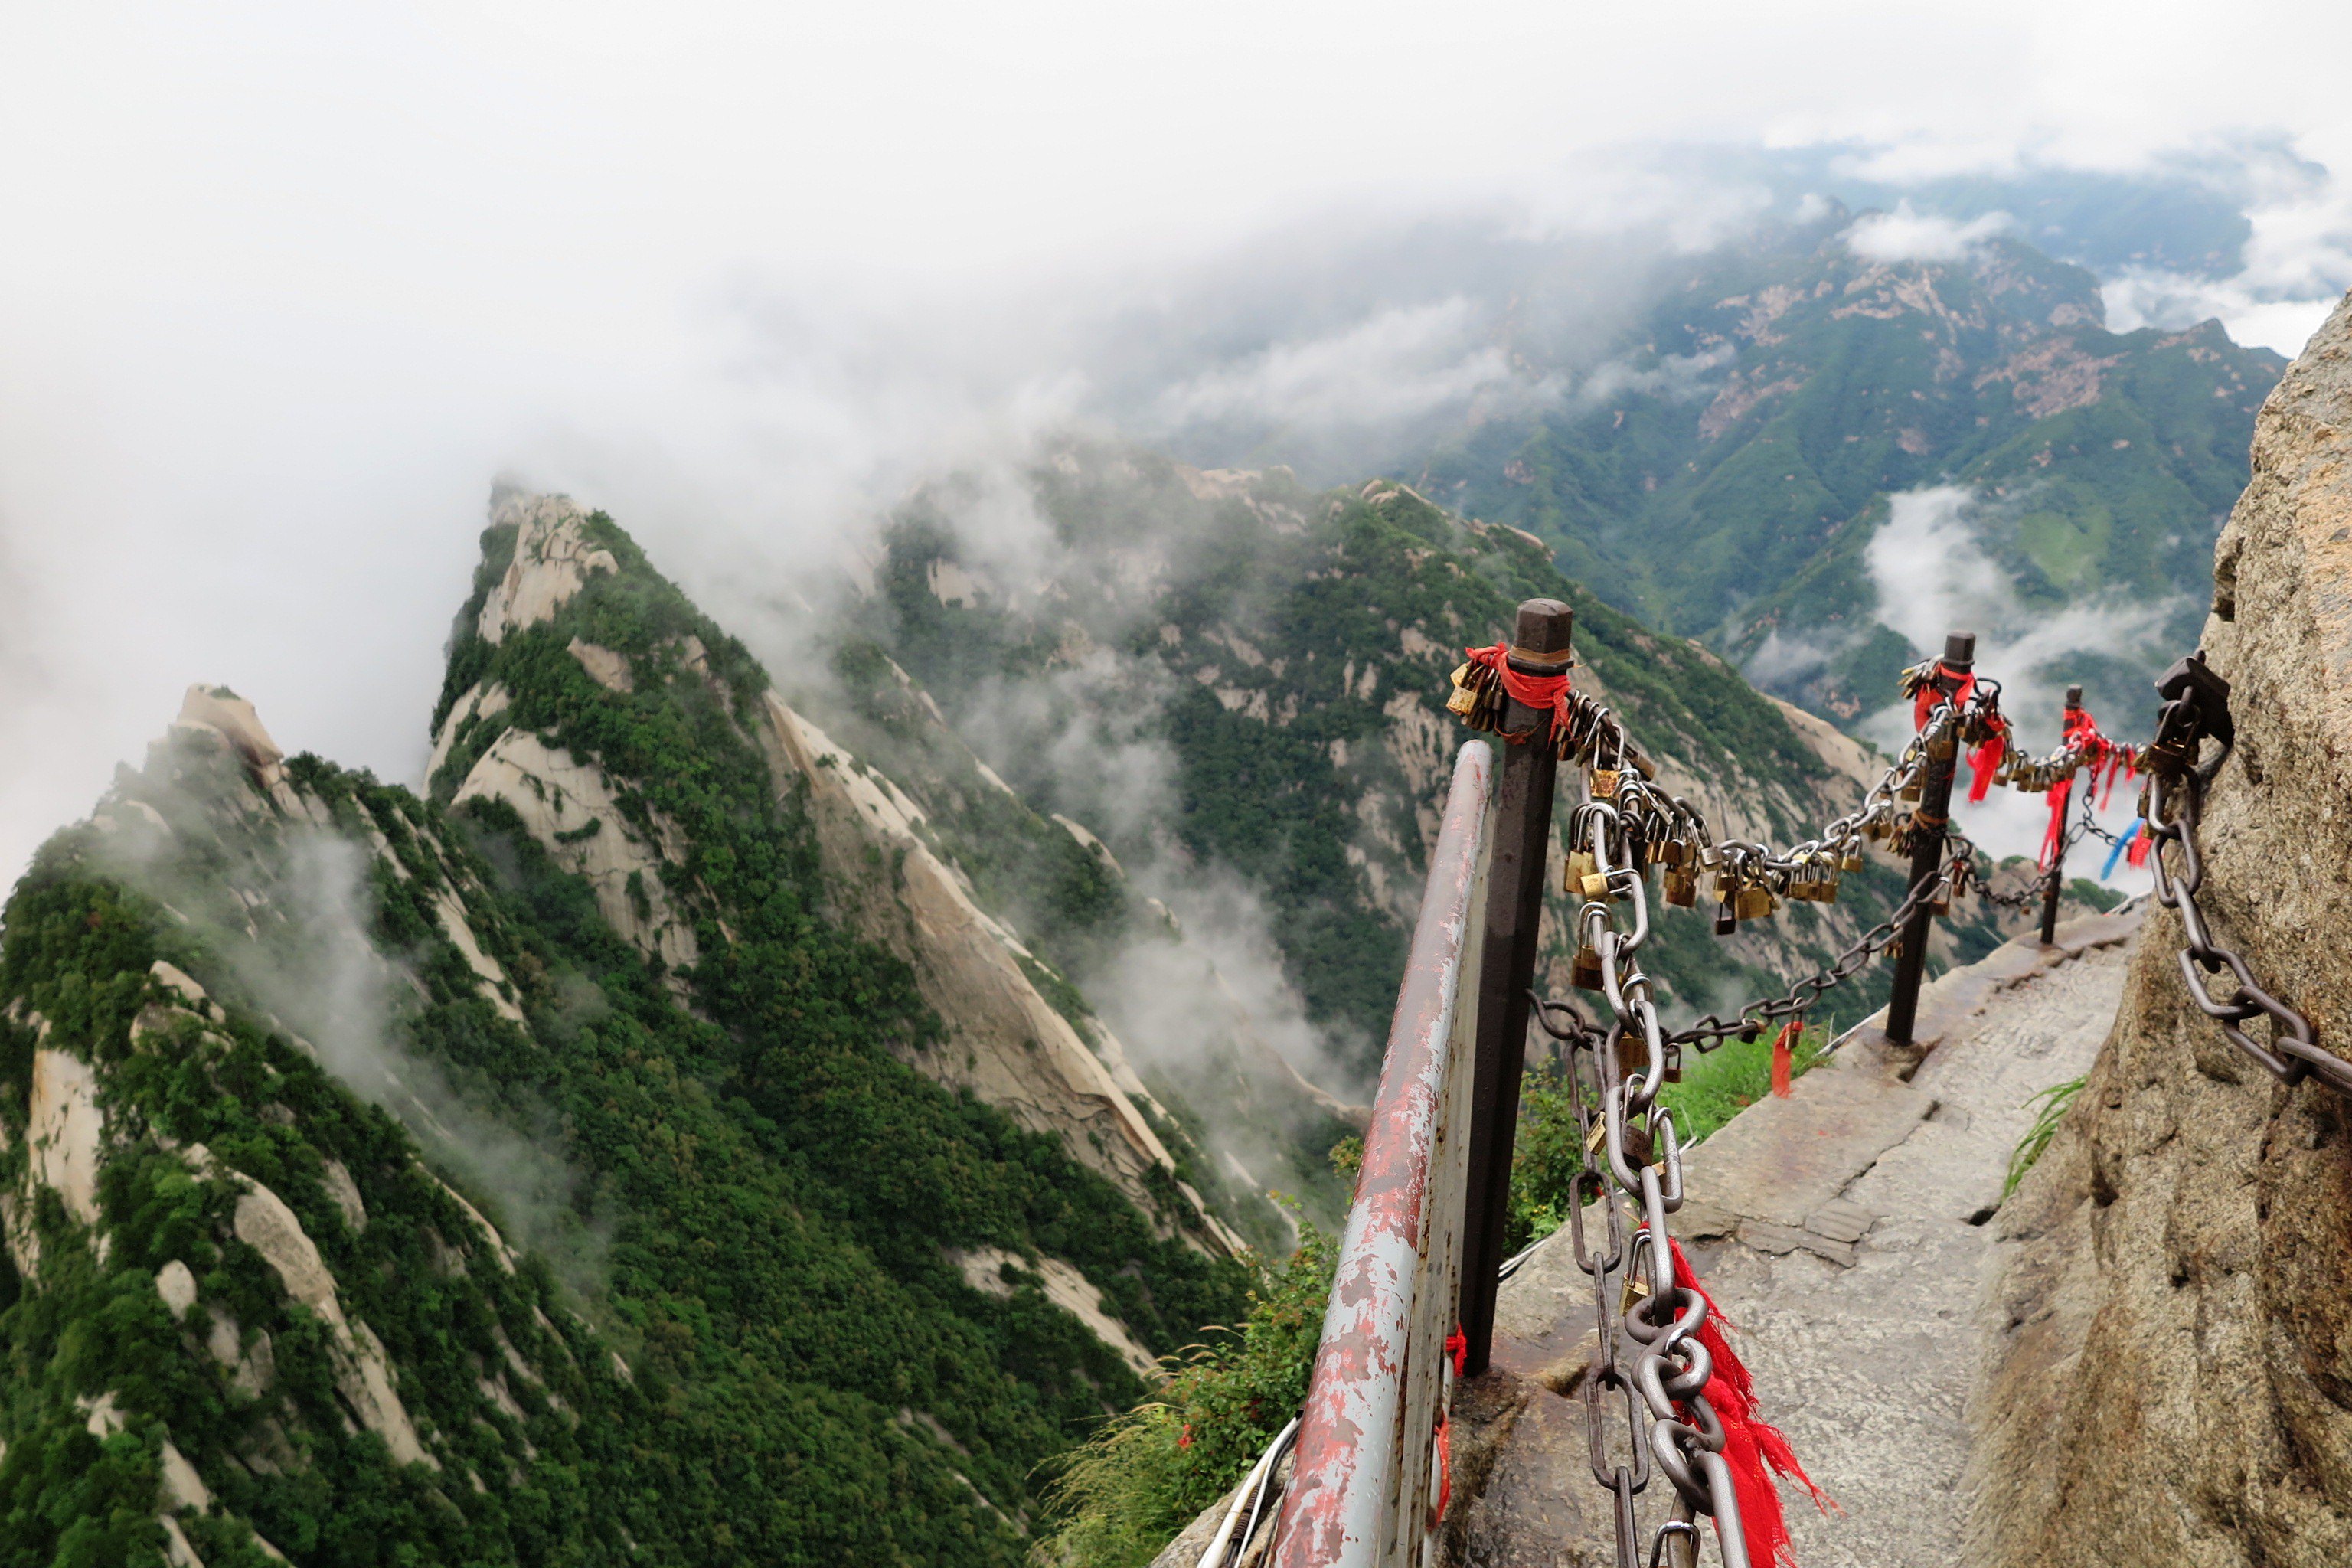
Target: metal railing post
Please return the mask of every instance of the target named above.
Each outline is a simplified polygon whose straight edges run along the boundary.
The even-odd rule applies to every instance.
[[[1467,1342],[1465,1373],[1480,1373],[1488,1363],[1508,1210],[1509,1184],[1551,823],[1557,760],[1551,742],[1552,715],[1507,699],[1503,728],[1528,736],[1522,743],[1503,745],[1479,975],[1464,1230],[1465,1245],[1459,1317]],[[1511,667],[1524,674],[1544,676],[1563,673],[1570,662],[1573,612],[1557,600],[1527,600],[1518,608],[1510,656]]]
[[[1427,1563],[1446,1465],[1439,1451],[1450,1384],[1446,1341],[1457,1319],[1463,1259],[1470,1090],[1477,1019],[1475,987],[1492,843],[1496,745],[1477,737],[1458,753],[1402,985],[1307,1394],[1296,1434],[1294,1468],[1280,1506],[1272,1558],[1276,1568],[1420,1568]]]
[[[1923,773],[1921,799],[1916,811],[1908,887],[1916,890],[1939,874],[1945,851],[1951,795],[1960,739],[1956,731],[1928,753]],[[1929,900],[1918,901],[1905,927],[1895,965],[1885,1033],[1890,1044],[1911,1045],[1933,914]],[[1957,690],[1959,679],[1973,669],[1974,634],[1948,634],[1937,686],[1948,694]]]
[[[2045,888],[2039,940],[2045,945],[2053,944],[2063,884],[2063,867],[2067,847],[2064,819],[2062,812],[2057,838]],[[2083,688],[2078,685],[2068,688],[2065,698],[2065,713],[2068,718],[2080,709]],[[2063,784],[2070,790],[2066,811],[2072,810],[2071,785],[2075,774],[2071,771]],[[2093,777],[2094,786],[2096,782],[2095,773]]]

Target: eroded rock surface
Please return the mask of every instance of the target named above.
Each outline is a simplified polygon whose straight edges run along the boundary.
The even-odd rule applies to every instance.
[[[1023,1273],[1034,1273],[1046,1298],[1073,1315],[1107,1345],[1118,1352],[1139,1376],[1156,1381],[1160,1372],[1158,1359],[1137,1341],[1129,1326],[1106,1308],[1097,1289],[1076,1267],[1060,1258],[1044,1258],[1033,1263],[1002,1248],[983,1247],[950,1250],[949,1259],[963,1271],[968,1283],[984,1293],[1009,1298],[1016,1288],[1003,1276],[1007,1267]]]
[[[607,923],[649,957],[656,957],[673,971],[690,967],[700,957],[698,938],[668,891],[665,870],[686,858],[683,837],[656,816],[650,834],[631,824],[604,769],[576,758],[529,731],[508,730],[483,754],[455,794],[456,805],[476,797],[503,800],[515,809],[527,828],[562,867],[586,879]]]
[[[582,528],[587,516],[568,496],[520,494],[502,498],[493,512],[493,525],[515,524],[519,530],[509,570],[486,597],[477,626],[483,639],[497,645],[510,632],[546,621],[584,585],[591,574],[617,572],[617,563],[610,552],[589,543]]]
[[[234,1226],[236,1238],[254,1247],[277,1273],[287,1293],[323,1321],[334,1340],[338,1391],[363,1425],[383,1437],[396,1464],[422,1462],[438,1469],[440,1461],[425,1449],[394,1384],[383,1347],[366,1324],[346,1318],[334,1279],[299,1219],[272,1190],[245,1176],[233,1177],[244,1189],[235,1207]]]
[[[89,1065],[68,1052],[43,1047],[33,1052],[27,1135],[33,1179],[57,1190],[69,1214],[87,1225],[98,1218],[97,1180],[104,1121],[96,1098],[96,1076]]]
[[[2352,1109],[2318,1084],[2282,1088],[2192,1007],[2179,968],[2179,919],[2153,911],[2131,967],[2113,1034],[2048,1154],[1998,1222],[2003,1265],[1986,1304],[1987,1374],[1972,1408],[1977,1435],[1969,1561],[1996,1568],[2095,1562],[2193,1564],[2200,1568],[2337,1568],[2352,1557]],[[2213,668],[2230,681],[2238,742],[2214,781],[2201,835],[2208,879],[2200,904],[2218,941],[2245,954],[2258,983],[2303,1007],[2338,1056],[2352,1043],[2352,300],[2324,327],[2265,404],[2256,427],[2252,479],[2217,545],[2216,609],[2203,637]]]
[[[1024,967],[1037,962],[1015,937],[977,905],[961,872],[933,851],[921,830],[922,812],[887,778],[865,767],[802,715],[771,694],[759,730],[779,784],[803,779],[829,884],[849,921],[867,939],[882,943],[911,964],[920,992],[948,1026],[947,1041],[909,1055],[919,1070],[1003,1109],[1024,1127],[1060,1138],[1072,1155],[1115,1182],[1149,1214],[1155,1209],[1148,1172],[1174,1166],[1169,1152],[1138,1107],[1149,1095],[1106,1030],[1099,1057],[1043,995]],[[1238,1254],[1244,1243],[1194,1199],[1214,1244]]]

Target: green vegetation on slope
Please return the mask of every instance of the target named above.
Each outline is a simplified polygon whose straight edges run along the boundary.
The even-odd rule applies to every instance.
[[[2243,484],[2253,414],[2284,366],[2273,353],[2234,345],[2216,321],[2183,332],[2105,332],[2095,279],[2014,240],[1995,240],[1958,261],[1877,263],[1853,254],[1843,237],[1850,215],[1838,213],[1696,258],[1626,336],[1622,362],[1590,395],[1538,415],[1485,422],[1426,462],[1420,483],[1462,510],[1530,529],[1558,549],[1565,566],[1655,624],[1715,638],[1745,659],[1774,632],[1828,658],[1779,677],[1790,695],[1845,718],[1883,702],[1881,672],[1916,656],[1872,620],[1876,596],[1862,561],[1895,493],[1954,483],[1973,498],[1966,530],[2010,575],[2026,611],[2111,595],[2177,609],[2160,632],[2168,643],[2192,637],[2206,598],[2213,535]],[[2087,683],[2095,700],[2137,699],[2152,670],[2129,653],[2051,674]]]
[[[1299,1247],[1252,1295],[1250,1314],[1239,1330],[1172,1362],[1174,1375],[1154,1398],[1107,1421],[1087,1444],[1058,1463],[1051,1495],[1056,1524],[1037,1556],[1086,1568],[1144,1568],[1166,1543],[1239,1482],[1280,1431],[1302,1409],[1338,1258],[1333,1239],[1307,1226]]]
[[[576,1325],[556,1345],[536,1319],[575,1325],[543,1267],[436,1268],[426,1233],[465,1234],[397,1123],[356,1100],[248,1006],[233,1008],[225,1048],[131,1050],[126,1037],[153,956],[169,956],[235,1005],[236,894],[283,858],[293,826],[202,803],[256,798],[225,751],[188,764],[213,776],[121,782],[174,824],[173,909],[198,916],[188,929],[83,854],[88,831],[56,843],[10,905],[0,976],[75,1049],[106,1064],[110,1118],[144,1120],[279,1190],[320,1244],[354,1312],[379,1332],[427,1439],[479,1453],[479,1485],[392,1464],[380,1438],[345,1434],[325,1400],[317,1328],[237,1247],[189,1240],[225,1192],[166,1157],[107,1163],[105,1265],[44,1199],[46,1267],[37,1286],[9,1279],[0,1339],[12,1368],[0,1484],[12,1562],[136,1562],[159,1547],[151,1499],[164,1432],[214,1483],[224,1507],[305,1563],[554,1562],[1013,1563],[1036,1468],[1144,1388],[1118,1357],[1048,1300],[1023,1258],[1071,1261],[1146,1345],[1172,1348],[1239,1308],[1248,1276],[1165,1233],[1193,1215],[1170,1181],[1160,1217],[1142,1214],[1059,1148],[899,1060],[939,1034],[898,961],[828,923],[805,814],[778,794],[740,726],[762,677],[601,518],[595,540],[622,561],[546,624],[488,646],[470,631],[512,540],[495,530],[452,656],[453,679],[501,681],[513,706],[465,736],[444,789],[510,724],[532,726],[611,773],[628,815],[657,813],[684,828],[685,861],[663,873],[689,900],[705,956],[689,975],[667,976],[604,924],[584,881],[560,869],[504,805],[475,800],[455,813],[307,757],[289,765],[296,785],[331,810],[341,839],[390,847],[363,889],[372,938],[418,978],[394,1019],[400,1047],[444,1073],[467,1102],[551,1133],[583,1181],[571,1224],[610,1232],[590,1310],[629,1356],[629,1377]],[[164,1323],[153,1270],[175,1255],[277,1343],[284,1404],[227,1398],[219,1370]],[[549,1376],[513,1432],[481,1413],[477,1369],[500,1363],[502,1333]],[[446,898],[511,979],[529,1032],[498,1013],[441,921]],[[565,649],[575,636],[629,655],[639,676],[631,694],[597,687]],[[317,1176],[328,1157],[352,1168],[372,1218],[354,1237]],[[131,1425],[101,1447],[73,1402],[112,1389]],[[291,1435],[294,1463],[240,1468],[262,1420]],[[977,1289],[950,1251],[981,1247],[1017,1259]],[[223,1517],[190,1523],[208,1562],[236,1562]],[[26,1030],[10,1024],[5,1071],[23,1106]],[[684,637],[709,649],[709,679],[683,664]],[[23,1127],[4,1158],[23,1170]]]
[[[713,1026],[657,997],[652,975],[596,919],[578,882],[551,875],[496,807],[472,802],[463,813],[511,859],[513,889],[565,959],[593,976],[635,978],[639,1026],[669,1048],[680,1078],[708,1084],[777,1200],[877,1287],[870,1301],[823,1280],[823,1268],[780,1259],[769,1282],[711,1279],[694,1311],[672,1319],[688,1331],[728,1303],[761,1302],[760,1321],[739,1331],[772,1345],[780,1373],[817,1370],[936,1417],[972,1455],[960,1468],[1009,1511],[1028,1470],[1131,1380],[1108,1352],[1025,1288],[1003,1300],[970,1289],[943,1249],[990,1246],[1074,1262],[1146,1343],[1172,1344],[1230,1310],[1244,1277],[1170,1238],[1049,1140],[1017,1131],[999,1111],[937,1087],[891,1053],[894,1042],[919,1048],[937,1033],[898,961],[828,924],[805,814],[777,795],[762,758],[741,732],[761,679],[747,656],[648,568],[626,535],[599,515],[588,532],[622,562],[619,574],[597,576],[550,622],[509,636],[475,671],[514,693],[501,721],[530,728],[601,767],[624,791],[622,808],[654,812],[683,829],[687,858],[664,879],[694,904],[705,959],[690,981]],[[627,656],[636,673],[630,693],[598,686],[565,649],[574,637]],[[709,680],[682,667],[677,648],[690,636],[708,650]],[[1171,1183],[1164,1215],[1180,1225],[1192,1214]],[[515,1061],[491,1075],[510,1082],[526,1066]]]
[[[1512,530],[1470,524],[1398,486],[1308,493],[1280,474],[1260,477],[1247,500],[1196,497],[1175,464],[1145,454],[1084,450],[1034,475],[1039,503],[1066,554],[1051,587],[1017,612],[986,592],[943,600],[933,583],[961,557],[947,500],[918,505],[897,531],[877,580],[892,654],[951,715],[1002,712],[1007,690],[1053,710],[1047,730],[1103,744],[1156,742],[1173,762],[1165,815],[1112,841],[1129,868],[1174,862],[1231,868],[1262,892],[1284,967],[1314,1019],[1346,1045],[1367,1077],[1376,1068],[1408,936],[1402,911],[1423,875],[1422,816],[1437,803],[1459,728],[1442,708],[1461,647],[1507,634],[1520,599],[1554,595],[1576,608],[1578,657],[1648,741],[1697,770],[1738,769],[1798,798],[1837,784],[1778,711],[1729,667],[1696,645],[1652,634],[1559,573],[1543,542]],[[1772,978],[1754,966],[1728,963],[1696,916],[1664,919],[1653,971],[1674,994],[1706,1005],[1727,985],[1759,989]],[[1054,771],[1059,750],[1019,745],[1000,762],[1024,795],[1048,803],[1069,798],[1071,784]],[[1399,758],[1400,725],[1427,724],[1429,755]],[[1107,651],[1113,674],[1073,698],[1062,678],[1097,672]],[[1798,820],[1776,805],[1769,814],[1784,832]]]
[[[655,1489],[631,1436],[658,1431],[657,1401],[620,1375],[537,1263],[508,1273],[476,1248],[472,1268],[452,1268],[445,1247],[476,1234],[456,1199],[415,1163],[413,1143],[385,1112],[360,1103],[283,1032],[266,1031],[241,1007],[215,1025],[179,1012],[163,1037],[131,1038],[131,1023],[151,1002],[148,965],[163,955],[202,970],[207,952],[155,902],[86,870],[87,832],[47,847],[8,905],[0,987],[50,1025],[45,1043],[101,1068],[104,1109],[118,1135],[149,1134],[110,1157],[100,1173],[105,1247],[43,1186],[37,1208],[39,1273],[28,1281],[0,1262],[7,1454],[0,1468],[0,1563],[162,1563],[154,1500],[166,1439],[199,1465],[228,1515],[187,1519],[187,1534],[208,1563],[262,1568],[242,1519],[304,1563],[620,1561]],[[338,1398],[325,1325],[288,1298],[255,1248],[227,1237],[237,1188],[199,1176],[184,1147],[202,1142],[215,1163],[259,1179],[289,1204],[341,1282],[344,1304],[377,1334],[400,1367],[408,1410],[479,1485],[392,1464],[383,1437],[352,1428]],[[275,1386],[256,1397],[199,1344],[209,1309],[226,1309],[243,1348],[274,1351]],[[24,1105],[35,1031],[11,1021],[4,1063],[11,1182],[24,1174]],[[512,1344],[533,1372],[507,1382],[519,1413],[489,1409],[474,1391]],[[184,1329],[158,1292],[157,1269],[184,1262],[204,1291]],[[365,1203],[365,1226],[350,1223],[323,1180],[330,1160],[346,1169]],[[103,1440],[87,1428],[86,1411],[110,1393],[128,1424]]]

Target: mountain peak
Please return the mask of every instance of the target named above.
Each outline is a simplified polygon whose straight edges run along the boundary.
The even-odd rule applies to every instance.
[[[592,574],[618,573],[619,565],[611,551],[593,543],[587,536],[589,515],[566,495],[517,492],[494,500],[491,531],[514,530],[505,572],[485,599],[476,624],[479,636],[495,646],[515,630],[546,621],[582,590]]]

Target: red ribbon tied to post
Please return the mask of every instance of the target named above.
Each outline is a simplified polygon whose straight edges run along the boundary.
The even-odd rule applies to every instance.
[[[2099,808],[2106,806],[2118,775],[2126,781],[2136,775],[2136,753],[2132,748],[2111,742],[2100,731],[2093,715],[2086,709],[2073,707],[2064,710],[2061,751],[2075,751],[2079,767],[2089,771],[2085,787],[2095,792]],[[2038,861],[2039,868],[2047,871],[2055,862],[2064,845],[2064,820],[2074,784],[2074,775],[2071,772],[2050,788],[2050,817]]]
[[[1528,708],[1552,713],[1556,727],[1568,721],[1569,675],[1565,668],[1554,675],[1529,675],[1515,668],[1510,665],[1508,643],[1499,642],[1488,647],[1464,649],[1468,661],[1492,670],[1508,696]],[[1502,731],[1502,738],[1512,744],[1525,743],[1534,731],[1519,732]]]
[[[1948,700],[1956,710],[1965,710],[1978,682],[1974,671],[1958,672],[1939,661],[1933,677],[1920,685],[1915,695],[1915,731],[1923,728],[1937,705]],[[2006,751],[2008,724],[1998,713],[1988,714],[1988,737],[1969,752],[1971,777],[1969,798],[1973,805],[1985,800]],[[1955,683],[1948,694],[1943,689],[1943,681]]]

